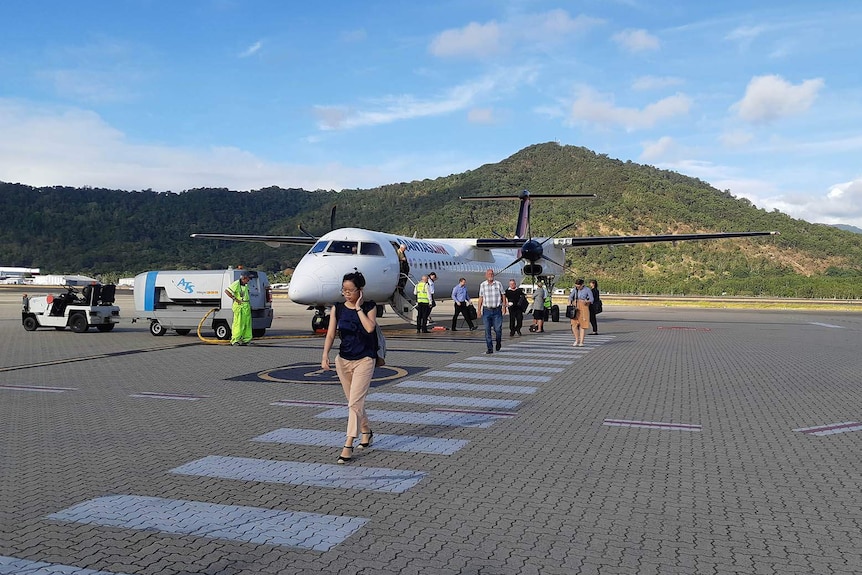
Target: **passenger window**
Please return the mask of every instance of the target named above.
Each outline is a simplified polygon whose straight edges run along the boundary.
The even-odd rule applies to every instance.
[[[360,255],[384,256],[383,252],[379,244],[371,242],[362,242],[360,245]]]
[[[350,254],[357,254],[358,242],[350,241],[332,241],[327,250],[327,253]]]

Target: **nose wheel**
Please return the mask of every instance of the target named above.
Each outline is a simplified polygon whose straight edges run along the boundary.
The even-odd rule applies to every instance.
[[[326,312],[324,308],[320,307],[316,308],[316,312],[312,319],[312,330],[316,333],[326,333],[329,325],[330,317]]]

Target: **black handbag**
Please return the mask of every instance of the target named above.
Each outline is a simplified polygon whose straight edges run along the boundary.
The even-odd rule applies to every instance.
[[[595,302],[595,314],[597,315],[601,313],[602,313],[603,309],[602,302],[603,301],[599,300]]]
[[[572,319],[576,319],[576,311],[577,309],[575,305],[567,305],[565,313],[565,317]]]

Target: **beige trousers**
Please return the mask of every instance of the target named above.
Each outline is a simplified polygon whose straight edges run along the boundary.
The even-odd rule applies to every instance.
[[[375,358],[364,358],[357,360],[345,360],[340,355],[335,357],[335,368],[348,403],[349,415],[346,436],[351,437],[359,437],[362,428],[369,429],[368,420],[365,409],[365,399],[369,390],[375,366]]]

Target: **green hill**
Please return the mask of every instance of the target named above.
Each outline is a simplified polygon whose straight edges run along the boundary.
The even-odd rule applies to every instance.
[[[565,235],[602,235],[721,231],[778,230],[782,235],[770,238],[652,244],[570,250],[566,261],[577,276],[598,278],[603,290],[632,293],[723,294],[855,298],[862,295],[862,236],[825,225],[806,223],[775,211],[767,212],[697,179],[643,165],[611,159],[583,148],[546,143],[529,147],[500,162],[450,176],[362,190],[324,191],[272,188],[237,193],[224,189],[193,189],[178,194],[65,187],[38,188],[0,182],[0,211],[5,215],[0,234],[0,262],[10,265],[42,268],[43,273],[59,272],[128,275],[149,269],[225,267],[238,264],[271,271],[292,267],[304,253],[303,247],[270,248],[262,245],[189,239],[192,232],[211,232],[297,235],[300,221],[312,232],[323,233],[329,229],[329,207],[337,203],[337,226],[355,226],[423,237],[488,237],[494,231],[511,236],[516,220],[515,202],[460,202],[458,196],[513,193],[525,188],[534,193],[596,193],[598,198],[533,202],[532,233],[540,237],[573,221],[577,222]],[[574,278],[567,274],[557,282],[569,286]]]

